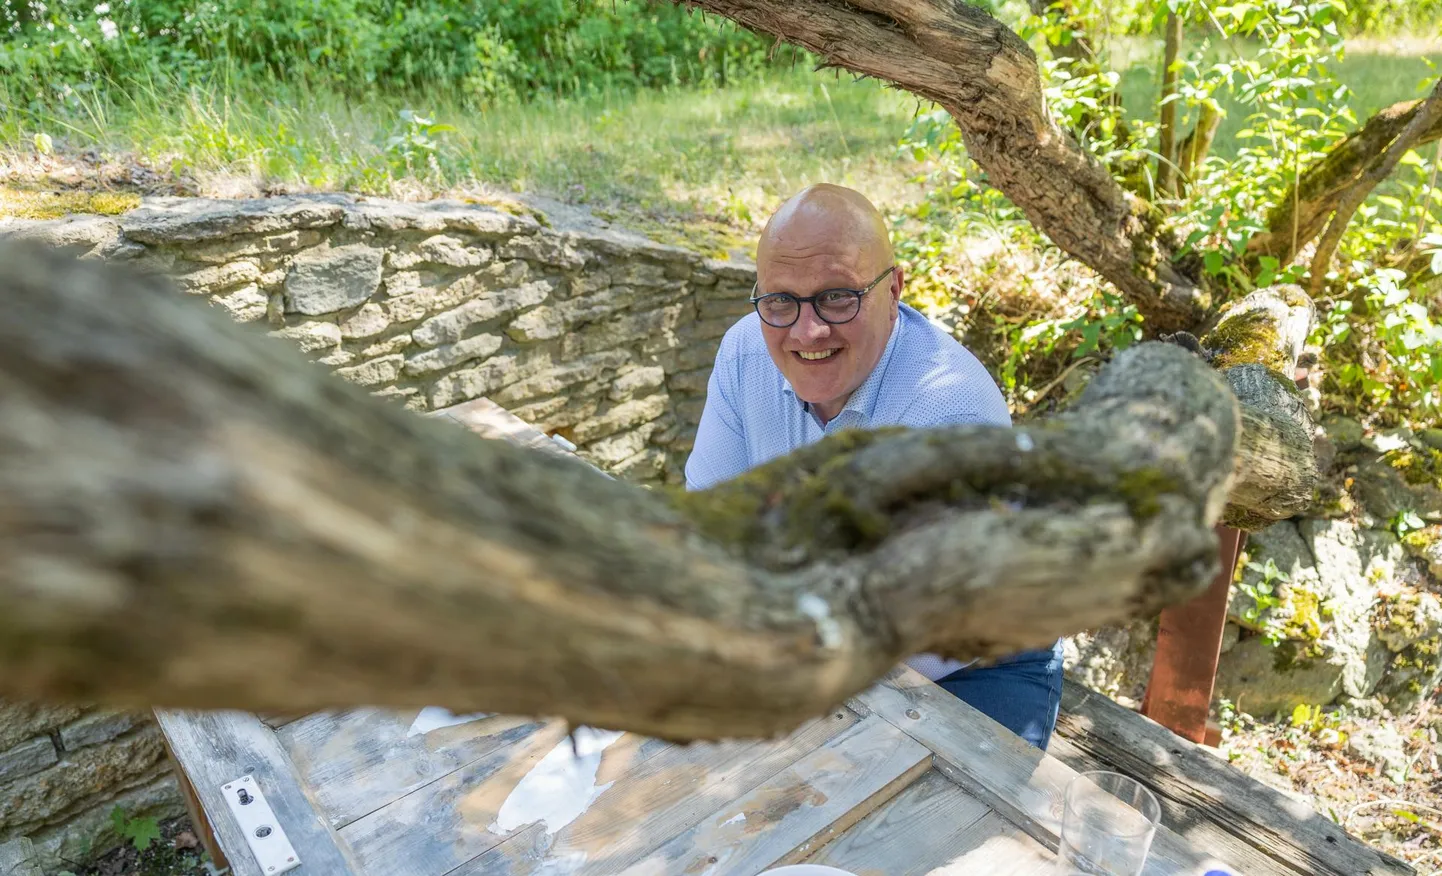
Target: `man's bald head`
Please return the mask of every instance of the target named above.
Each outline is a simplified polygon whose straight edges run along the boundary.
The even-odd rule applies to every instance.
[[[846,187],[823,183],[807,187],[783,203],[769,220],[760,237],[757,252],[758,266],[768,261],[773,254],[802,254],[814,252],[819,248],[846,247],[859,268],[866,270],[875,265],[881,268],[892,263],[893,253],[885,221],[874,205],[863,194]]]
[[[874,206],[858,192],[838,185],[820,184],[805,189],[784,203],[772,216],[762,234],[757,249],[757,294],[766,297],[773,319],[762,319],[760,328],[770,356],[797,395],[824,423],[834,418],[879,362],[898,316],[903,279],[902,269],[895,265],[885,222]],[[764,305],[758,299],[757,314]]]

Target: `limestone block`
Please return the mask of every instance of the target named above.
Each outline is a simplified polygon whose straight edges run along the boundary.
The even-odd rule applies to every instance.
[[[393,250],[386,259],[392,268],[405,269],[421,264],[435,264],[459,268],[479,267],[492,259],[492,251],[490,247],[478,244],[470,244],[454,236],[439,234],[428,238],[415,246],[413,250]]]
[[[502,290],[469,300],[452,309],[427,319],[412,331],[412,337],[419,345],[431,347],[460,340],[471,326],[514,314],[522,309],[540,304],[550,296],[551,285],[544,281],[537,281],[514,288]]]
[[[452,344],[446,344],[418,353],[405,360],[404,373],[408,376],[420,376],[442,370],[465,362],[490,356],[497,352],[502,344],[502,339],[499,335],[484,334],[463,339]]]
[[[379,289],[383,252],[378,249],[361,243],[337,247],[324,247],[301,254],[292,261],[285,283],[285,292],[288,303],[287,310],[312,315],[331,313],[366,302]]]
[[[649,436],[654,430],[654,424],[646,424],[639,428],[611,436],[588,445],[581,450],[582,456],[602,468],[609,469],[639,454],[647,447]]]
[[[1217,694],[1232,701],[1239,710],[1259,717],[1291,712],[1297,705],[1328,705],[1343,692],[1343,677],[1349,661],[1348,655],[1328,649],[1322,657],[1295,659],[1295,642],[1271,647],[1258,635],[1240,641],[1221,658],[1216,681]]]
[[[585,266],[587,259],[587,254],[571,242],[552,232],[542,231],[533,235],[519,236],[511,239],[497,248],[497,255],[506,259],[525,259],[530,261],[539,262],[565,270],[578,270]]]
[[[341,329],[336,324],[327,322],[304,322],[293,326],[290,326],[268,333],[272,336],[284,338],[295,342],[303,352],[311,353],[316,351],[333,349],[339,345],[342,339]]]
[[[1410,483],[1403,473],[1383,459],[1374,458],[1360,462],[1355,478],[1355,492],[1364,507],[1383,522],[1391,520],[1399,514],[1410,511],[1429,521],[1442,521],[1442,489],[1428,482]]]
[[[19,837],[4,843],[0,843],[0,876],[43,876],[31,839],[25,837]]]
[[[206,241],[246,234],[257,234],[323,227],[338,224],[345,210],[336,198],[305,198],[287,197],[252,199],[158,198],[148,199],[142,207],[120,217],[119,222],[126,237],[133,241],[148,244],[173,244]]]
[[[567,358],[636,343],[644,339],[671,337],[682,319],[683,305],[676,304],[652,311],[626,314],[589,326],[583,330],[567,335],[562,344],[562,355]]]
[[[749,261],[708,259],[703,264],[704,269],[719,279],[742,283],[748,285],[755,281],[755,265]]]
[[[4,795],[6,804],[0,811],[0,829],[43,822],[85,799],[113,793],[115,788],[150,771],[163,757],[163,747],[158,726],[151,725],[119,738],[109,744],[86,747],[66,754],[63,760],[39,772],[9,784]]]
[[[654,421],[667,411],[669,398],[666,394],[658,394],[618,404],[593,419],[579,425],[572,431],[572,440],[580,444],[588,444],[621,431]],[[639,447],[631,453],[639,452]]]
[[[1153,618],[1122,625],[1107,626],[1073,635],[1063,640],[1064,668],[1069,676],[1088,687],[1115,698],[1122,698],[1139,703],[1150,675],[1155,653],[1157,621]]]
[[[252,260],[239,260],[211,266],[176,277],[177,282],[185,291],[213,293],[243,285],[258,283],[264,274],[258,264]]]
[[[657,447],[647,447],[636,454],[622,460],[611,467],[613,473],[629,481],[640,483],[652,482],[660,479],[664,472],[667,455],[665,451]]]
[[[382,356],[403,351],[412,346],[413,342],[408,332],[390,338],[379,340],[364,348],[359,352],[362,357],[369,358]]]
[[[60,729],[61,744],[68,753],[84,747],[107,742],[127,732],[136,725],[138,718],[137,713],[114,710],[102,710],[87,715]]]
[[[13,781],[35,773],[58,762],[58,756],[50,736],[40,736],[15,746],[0,753],[0,783]]]
[[[613,284],[635,286],[663,286],[669,282],[664,265],[634,260],[629,260],[613,266],[608,271]]]
[[[622,402],[631,399],[635,394],[662,386],[666,381],[666,372],[661,366],[646,366],[632,368],[619,372],[608,391],[608,398],[613,401]]]
[[[68,705],[53,706],[18,702],[0,702],[0,749],[8,749],[23,741],[48,732],[80,716],[81,709]]]
[[[575,385],[596,379],[615,370],[630,361],[630,357],[623,351],[612,350],[589,355],[548,368],[507,388],[493,397],[494,401],[505,406],[570,391]]]
[[[492,357],[476,367],[451,373],[436,381],[429,391],[429,402],[432,409],[440,408],[482,396],[489,396],[497,390],[510,384],[542,372],[552,367],[552,360],[549,351],[539,351]]]
[[[266,318],[270,297],[256,285],[252,284],[243,287],[228,294],[214,298],[214,302],[222,307],[238,322],[254,322]]]
[[[382,306],[374,302],[367,302],[353,315],[340,321],[339,326],[342,338],[349,339],[363,339],[372,337],[381,333],[391,324]]]
[[[519,343],[530,343],[559,337],[565,330],[564,320],[558,310],[552,307],[542,306],[522,314],[514,319],[506,330],[509,337]]]
[[[674,373],[667,379],[667,385],[670,390],[696,394],[703,394],[707,391],[708,383],[712,368],[708,367],[695,370]]]
[[[399,353],[364,362],[358,365],[338,369],[335,373],[342,378],[362,386],[372,386],[393,381],[399,376],[405,363],[405,357]]]

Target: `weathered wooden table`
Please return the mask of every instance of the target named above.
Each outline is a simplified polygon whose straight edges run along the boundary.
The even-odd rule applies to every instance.
[[[754,874],[786,862],[820,862],[861,874],[961,874],[1018,876],[1051,872],[1064,788],[1077,773],[1066,761],[1040,752],[912,670],[901,667],[862,695],[780,740],[680,746],[631,735],[579,732],[573,742],[563,722],[500,716],[452,716],[441,710],[354,709],[273,721],[238,712],[158,712],[158,717],[207,847],[239,876],[273,876],[257,860],[232,804],[241,777],[252,777],[281,830],[256,839],[261,847],[284,834],[300,863],[291,873],[383,876],[520,876],[524,874]],[[1078,768],[1121,768],[1159,791],[1167,824],[1155,838],[1146,873],[1200,875],[1220,864],[1247,876],[1277,873],[1403,874],[1408,868],[1367,848],[1304,807],[1295,806],[1159,726],[1095,695],[1070,687],[1053,749]],[[490,402],[478,399],[439,413],[478,433],[565,453],[547,438]]]
[[[262,874],[226,802],[224,786],[248,774],[262,790],[302,864],[294,873],[411,876],[530,874],[755,874],[778,864],[804,861],[828,864],[860,874],[1042,874],[1050,871],[1064,788],[1074,770],[1023,742],[909,668],[902,667],[863,695],[780,740],[679,746],[633,735],[580,732],[574,747],[564,724],[491,715],[444,727],[445,713],[369,709],[316,713],[275,727],[243,713],[160,713],[162,726],[220,849],[237,875]],[[1216,860],[1164,828],[1155,840],[1146,873],[1201,876]]]

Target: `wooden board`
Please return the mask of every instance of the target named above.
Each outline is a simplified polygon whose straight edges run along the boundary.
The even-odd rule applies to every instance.
[[[888,675],[885,683],[874,686],[859,697],[878,717],[889,721],[936,753],[938,769],[1048,848],[1055,850],[1066,786],[1076,774],[1070,767],[1040,751],[910,668],[902,665]],[[1145,876],[1199,876],[1226,863],[1208,852],[1191,846],[1163,826],[1157,830],[1144,872]]]
[[[933,769],[841,836],[807,858],[806,862],[839,868],[861,876],[923,876],[982,844],[976,841],[979,825],[992,811]]]
[[[1194,845],[1211,850],[1220,858],[1230,862],[1247,876],[1295,876],[1308,873],[1278,861],[1241,838],[1234,836],[1210,820],[1204,813],[1191,809],[1159,793],[1158,800],[1162,810],[1162,821],[1170,830]],[[1050,755],[1059,759],[1078,772],[1096,770],[1121,771],[1117,765],[1102,760],[1070,734],[1070,729],[1066,720],[1060,719],[1048,749]]]
[[[829,716],[811,722],[778,742],[738,742],[673,746],[616,781],[573,822],[556,832],[541,822],[452,872],[451,876],[518,876],[533,873],[565,873],[574,876],[624,873],[668,839],[682,833],[854,726],[859,718],[848,709],[840,709]]]
[[[157,709],[156,716],[171,752],[184,767],[209,825],[224,850],[234,876],[267,876],[259,867],[223,797],[222,785],[245,775],[253,776],[303,864],[289,873],[295,876],[358,876],[362,873],[345,845],[323,819],[298,780],[294,767],[274,734],[253,715],[239,712],[180,712]]]
[[[769,867],[803,860],[912,783],[929,768],[930,751],[879,718],[868,717],[739,799],[717,809],[692,828],[674,837],[626,871],[635,876],[753,876]]]
[[[1031,876],[1069,876],[1057,873],[1054,854],[1017,826],[995,813],[990,813],[963,833],[961,850],[945,863],[929,872],[927,876]]]
[[[434,780],[539,731],[545,724],[526,719],[500,716],[424,732],[410,732],[417,713],[368,708],[336,712],[315,713],[285,725],[276,734],[331,825],[339,829]]]
[[[1403,876],[1414,872],[1410,866],[1365,845],[1307,805],[1256,781],[1193,744],[1085,687],[1068,683],[1064,688],[1058,728],[1082,751],[1149,785],[1154,791],[1183,808],[1199,814],[1277,860],[1292,863],[1299,872],[1379,876]],[[1239,861],[1237,870],[1247,873]]]

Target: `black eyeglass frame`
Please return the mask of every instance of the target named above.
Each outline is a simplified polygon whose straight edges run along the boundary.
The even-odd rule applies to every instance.
[[[758,296],[759,287],[758,283],[753,283],[753,294],[749,299],[763,323],[774,328],[789,328],[799,319],[802,305],[810,302],[818,319],[832,325],[846,324],[859,316],[861,299],[885,278],[896,269],[894,263],[861,290],[841,288],[823,290],[811,296],[804,297],[784,292],[770,293]],[[851,294],[856,300],[856,310],[845,319],[839,320],[828,319],[816,304],[817,300],[823,296],[842,292]],[[777,325],[766,320],[760,310],[760,303],[766,299],[788,298],[797,303],[795,318],[784,325]]]

